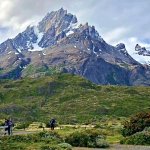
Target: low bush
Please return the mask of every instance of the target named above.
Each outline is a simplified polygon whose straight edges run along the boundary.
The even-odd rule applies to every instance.
[[[46,126],[47,125],[43,123],[39,123],[41,124],[37,127],[40,128],[45,128]]]
[[[149,132],[150,132],[150,127],[147,127],[143,130]]]
[[[57,145],[63,149],[68,150],[72,150],[72,146],[70,144],[66,143],[61,143]]]
[[[124,124],[124,126],[122,130],[122,135],[126,137],[127,136],[129,136],[135,134],[136,132],[140,132],[144,130],[144,128],[149,127],[150,125],[150,112],[141,112],[143,113],[139,113],[131,117],[129,121],[124,122],[123,126]]]
[[[47,143],[57,143],[55,144],[63,142],[63,140],[58,133],[54,132],[42,132],[38,133],[38,135],[42,142],[43,141]]]
[[[4,126],[4,124],[5,124],[3,120],[0,120],[0,126]]]
[[[72,146],[70,144],[66,143],[61,143],[57,145],[47,145],[41,146],[41,150],[72,150]]]
[[[105,144],[107,143],[105,140],[105,135],[101,135],[103,134],[98,130],[84,130],[86,131],[76,132],[75,132],[70,135],[66,138],[66,142],[72,145],[72,146],[81,147],[90,147],[97,148],[95,147],[100,148],[109,147],[109,144]]]
[[[96,143],[97,147],[101,148],[105,148],[109,147],[109,145],[107,141],[103,139],[99,138],[97,140],[96,138]]]
[[[24,129],[24,130],[29,127],[30,123],[22,123],[18,124],[14,127],[17,129]]]
[[[48,146],[50,145],[44,145],[46,146],[41,146],[40,150],[62,150],[61,147],[60,147],[56,145]]]
[[[26,147],[23,145],[18,145],[15,143],[1,143],[0,146],[0,150],[26,150]]]
[[[47,143],[55,143],[57,144],[63,142],[63,140],[57,133],[53,132],[41,132],[36,134],[22,135],[16,135],[9,137],[10,136],[0,137],[0,140],[3,142],[12,143],[17,142],[32,143],[42,142]]]
[[[138,145],[150,145],[150,132],[144,131],[142,132],[138,132],[133,135],[130,136],[122,139],[120,142],[121,144],[125,144]]]
[[[35,134],[31,135],[15,135],[10,137],[8,136],[0,137],[0,140],[3,142],[11,143],[18,142],[23,142],[28,143],[35,142],[39,142],[40,141],[39,137]]]
[[[0,137],[0,150],[5,150],[9,149],[14,150],[24,150],[28,149],[28,145],[29,147],[34,144],[39,146],[38,147],[42,150],[71,150],[71,146],[68,144],[67,146],[67,143],[62,143],[64,140],[55,132],[40,132],[40,133],[24,135],[18,135],[8,136]],[[42,143],[41,144],[41,145],[38,144]],[[45,146],[40,146],[43,145]]]

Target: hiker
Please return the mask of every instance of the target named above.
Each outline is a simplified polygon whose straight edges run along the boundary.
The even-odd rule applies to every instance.
[[[55,119],[51,119],[50,122],[50,126],[51,130],[54,130],[56,124],[56,120]]]
[[[13,134],[12,130],[13,130],[14,125],[11,118],[9,120],[10,134],[11,136]]]
[[[12,133],[13,123],[11,119],[7,120],[9,119],[5,119],[5,131],[9,132],[8,133],[8,135],[12,135]],[[5,134],[6,136],[6,133]]]

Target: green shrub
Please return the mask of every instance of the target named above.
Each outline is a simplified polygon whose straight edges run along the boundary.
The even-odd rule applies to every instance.
[[[129,121],[124,122],[123,126],[124,124],[124,126],[121,132],[122,132],[122,135],[126,137],[127,136],[133,135],[134,133],[138,132],[143,131],[145,127],[149,127],[150,125],[150,112],[141,112],[143,113],[139,113],[131,117]]]
[[[72,146],[70,144],[66,143],[61,143],[57,145],[63,149],[68,150],[72,150]]]
[[[57,146],[58,145],[54,145],[50,146],[46,145],[45,146],[41,146],[40,150],[62,150],[61,147]]]
[[[19,142],[31,143],[32,142],[40,142],[40,141],[39,137],[35,134],[32,135],[32,134],[28,135],[14,135],[10,137],[8,136],[0,137],[0,141],[1,140],[4,142],[10,143]]]
[[[30,123],[28,122],[24,123],[21,123],[16,125],[15,128],[18,129],[24,129],[24,130],[29,127]]]
[[[67,136],[66,142],[74,146],[82,146],[82,147],[86,146],[87,148],[87,144],[89,140],[90,141],[88,134],[84,132],[76,132],[72,134],[68,137]]]
[[[125,138],[120,141],[121,144],[125,144],[138,145],[150,145],[150,132],[142,131],[143,132],[138,132],[133,135],[130,136]]]
[[[39,127],[37,128],[43,128],[43,130],[46,126],[46,124],[44,123],[40,123]]]
[[[16,135],[9,137],[8,136],[0,137],[0,139],[2,142],[11,143],[17,142],[32,143],[42,142],[47,143],[52,143],[57,144],[63,142],[63,140],[57,133],[53,132],[41,132],[36,134],[20,135]]]
[[[84,131],[79,132],[75,132],[70,135],[66,138],[66,142],[74,146],[79,147],[94,147],[92,148],[96,147],[100,148],[101,146],[100,141],[99,143],[100,139],[104,139],[102,140],[105,141],[105,136],[103,135],[102,134],[99,130],[86,130]],[[102,147],[105,147],[106,146],[103,146],[103,143],[102,146]],[[106,148],[107,147],[108,147],[107,145]]]
[[[50,128],[50,123],[48,121],[46,124],[46,128]]]
[[[96,124],[94,127],[95,129],[102,128],[104,127],[100,124]]]
[[[105,148],[109,147],[109,145],[107,141],[103,139],[99,138],[96,139],[96,144],[98,148]]]
[[[57,143],[55,144],[60,143],[63,141],[63,140],[58,133],[54,132],[41,132],[39,133],[38,134],[38,135],[41,140],[46,142],[47,143]]]
[[[143,130],[149,132],[150,132],[150,127],[147,127]]]
[[[8,136],[0,137],[0,150],[12,149],[13,150],[21,150],[28,149],[26,148],[34,143],[36,145],[42,146],[38,144],[41,143],[43,144],[41,145],[45,145],[41,147],[40,146],[41,150],[71,150],[70,147],[70,145],[66,143],[62,143],[64,140],[55,132],[40,132],[40,133],[24,135],[18,135]],[[6,148],[6,149],[3,148],[7,147]],[[63,144],[60,144],[61,143]],[[61,145],[58,145],[59,144]]]
[[[0,150],[26,150],[26,147],[22,145],[18,145],[15,143],[1,143],[0,146]]]
[[[0,118],[0,126],[4,126],[5,122],[6,121],[2,119],[2,121]]]
[[[42,138],[61,138],[59,134],[55,132],[51,132],[50,130],[50,132],[44,131],[37,134]]]
[[[41,150],[72,150],[72,146],[70,144],[66,143],[61,143],[57,145],[47,145],[41,146]]]

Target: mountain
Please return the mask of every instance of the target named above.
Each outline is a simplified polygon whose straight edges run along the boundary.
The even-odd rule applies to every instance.
[[[141,64],[132,58],[128,53],[124,44],[123,43],[113,46],[105,42],[105,40],[101,37],[97,31],[94,26],[91,26],[87,23],[83,25],[78,23],[76,16],[72,15],[62,8],[60,10],[49,13],[39,22],[37,26],[28,26],[24,32],[20,33],[13,39],[9,39],[1,44],[0,45],[0,78],[4,79],[7,78],[11,78],[15,79],[28,76],[31,77],[37,77],[42,76],[49,75],[62,72],[67,73],[76,74],[84,77],[97,84],[132,85],[150,85],[150,70],[149,66]]]

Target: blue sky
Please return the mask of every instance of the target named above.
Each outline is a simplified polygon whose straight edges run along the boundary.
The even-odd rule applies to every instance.
[[[31,24],[35,24],[43,18],[47,12],[51,12],[51,11],[59,9],[62,7],[77,16],[80,23],[84,23],[89,22],[90,25],[94,25],[99,32],[102,37],[110,44],[114,45],[118,43],[123,42],[127,45],[127,49],[133,49],[136,43],[139,43],[148,47],[150,43],[150,8],[149,9],[150,4],[150,0],[76,0],[72,1],[68,0],[0,0],[0,43],[8,38],[13,37],[18,33],[24,30],[27,26]]]

